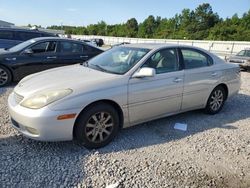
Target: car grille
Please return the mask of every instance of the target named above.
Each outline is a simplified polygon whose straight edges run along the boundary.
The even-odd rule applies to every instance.
[[[229,60],[229,62],[234,63],[245,63],[241,60]]]
[[[24,97],[14,92],[14,97],[17,104],[18,104],[22,101]]]

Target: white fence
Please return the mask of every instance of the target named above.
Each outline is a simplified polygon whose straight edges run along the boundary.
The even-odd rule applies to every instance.
[[[250,42],[232,41],[215,41],[195,40],[181,40],[161,39],[152,39],[136,38],[116,37],[104,36],[84,35],[72,35],[72,38],[79,39],[86,39],[101,38],[103,39],[105,44],[110,45],[111,45],[124,42],[135,43],[167,43],[178,44],[189,45],[199,47],[205,49],[214,53],[223,58],[232,54],[235,54],[241,50],[245,49],[246,48],[250,48]]]

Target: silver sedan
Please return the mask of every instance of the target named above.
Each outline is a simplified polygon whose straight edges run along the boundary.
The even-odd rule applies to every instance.
[[[155,119],[195,109],[202,109],[209,114],[215,114],[219,112],[228,98],[238,93],[240,86],[240,71],[237,65],[226,63],[218,57],[202,49],[188,46],[157,44],[129,44],[111,49],[82,64],[53,69],[25,77],[14,89],[8,99],[9,110],[13,126],[24,135],[30,138],[43,141],[59,141],[76,139],[87,148],[97,148],[107,145],[117,134],[119,129]]]
[[[234,56],[229,57],[227,60],[228,62],[237,64],[239,65],[241,69],[246,70],[250,70],[250,48],[246,48],[246,49],[241,51]]]

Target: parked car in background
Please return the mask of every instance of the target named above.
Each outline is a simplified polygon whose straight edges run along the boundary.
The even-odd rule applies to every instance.
[[[202,49],[188,46],[159,44],[132,44],[116,47],[104,52],[81,65],[58,68],[25,77],[14,89],[10,95],[8,101],[9,110],[13,126],[24,135],[33,139],[45,141],[55,141],[70,140],[74,138],[88,148],[98,148],[106,145],[117,135],[120,128],[127,127],[147,121],[195,109],[203,109],[210,114],[215,114],[219,112],[228,98],[238,93],[240,86],[240,71],[237,65],[227,63],[215,55]]]
[[[28,40],[33,38],[42,37],[57,37],[57,35],[50,33],[44,32],[37,30],[26,29],[8,28],[0,28],[0,49],[3,48],[10,48],[20,43]]]
[[[239,65],[242,69],[246,70],[250,70],[250,48],[245,48],[247,49],[242,50],[234,56],[229,57],[227,60],[227,61],[231,63],[235,63]]]
[[[48,69],[60,66],[70,65],[83,62],[103,52],[103,50],[89,45],[83,42],[69,39],[58,38],[54,37],[42,37],[29,40],[15,46],[7,50],[0,50],[0,86],[4,86],[8,84],[13,81],[17,81],[30,74],[34,73]]]
[[[114,44],[111,46],[112,48],[115,47],[127,44],[131,44],[128,42],[123,42],[115,44]]]
[[[80,39],[80,41],[84,42],[90,45],[97,47],[98,45],[94,42],[96,41],[92,41],[84,39]]]
[[[104,43],[103,39],[91,39],[90,41],[97,44],[97,46],[101,47],[102,45],[103,47]]]

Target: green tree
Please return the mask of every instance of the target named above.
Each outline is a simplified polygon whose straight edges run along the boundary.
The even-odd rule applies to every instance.
[[[126,23],[126,31],[127,37],[136,37],[138,32],[138,23],[136,19],[134,18],[129,19]]]
[[[143,22],[138,24],[137,20],[134,18],[129,19],[126,23],[117,24],[111,25],[106,24],[104,21],[101,21],[96,24],[91,24],[86,27],[82,26],[78,27],[72,26],[51,26],[47,28],[60,30],[61,29],[65,30],[65,34],[92,35],[104,35],[122,37],[130,37],[153,38],[179,39],[202,40],[229,40],[250,41],[250,9],[248,12],[244,13],[242,17],[240,17],[236,14],[231,17],[224,20],[219,17],[218,14],[213,12],[211,5],[207,3],[203,3],[194,10],[187,9],[183,9],[181,13],[176,15],[171,18],[167,18],[155,17],[151,15],[146,18]]]
[[[152,38],[157,27],[157,23],[154,17],[155,16],[150,15],[147,19],[145,19],[143,23],[139,25],[139,29],[138,34],[139,37]]]
[[[198,6],[195,11],[194,14],[194,20],[192,20],[193,26],[193,34],[192,39],[197,39],[202,40],[208,37],[210,28],[215,26],[220,20],[218,15],[216,14],[218,13],[213,13],[211,5],[207,3],[205,3],[203,4]]]

